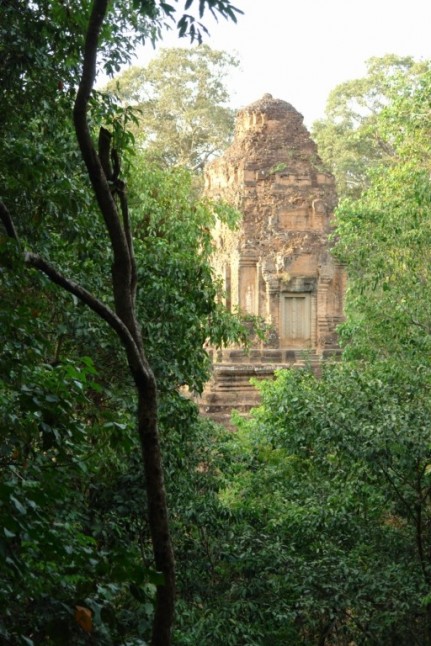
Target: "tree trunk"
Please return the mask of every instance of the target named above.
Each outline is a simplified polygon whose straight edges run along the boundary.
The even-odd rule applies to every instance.
[[[95,81],[97,49],[100,33],[108,6],[108,0],[94,0],[86,36],[82,74],[74,108],[74,118],[75,128],[82,155],[110,238],[114,258],[112,268],[112,282],[116,314],[127,329],[134,342],[125,345],[129,366],[137,389],[138,399],[138,431],[142,450],[149,515],[149,523],[156,570],[163,574],[163,584],[158,586],[152,636],[152,646],[168,646],[171,642],[175,592],[174,560],[169,531],[167,506],[157,425],[157,392],[155,379],[145,355],[135,308],[135,262],[126,202],[124,192],[120,201],[120,212],[114,199],[108,177],[91,138],[87,119],[88,101]]]
[[[79,285],[64,276],[55,268],[38,255],[30,252],[25,253],[26,264],[43,272],[53,282],[76,296],[111,326],[117,334],[126,352],[128,364],[137,390],[137,426],[143,459],[148,507],[148,515],[155,567],[163,576],[163,581],[157,588],[155,612],[152,634],[152,646],[170,646],[174,611],[175,589],[175,574],[174,559],[169,530],[167,505],[157,424],[157,391],[155,378],[146,358],[135,307],[136,285],[136,267],[124,184],[120,181],[114,186],[106,158],[102,153],[102,161],[94,145],[87,120],[88,102],[92,92],[96,73],[96,61],[100,33],[108,7],[108,0],[94,0],[88,25],[84,48],[82,72],[73,112],[76,135],[100,211],[103,217],[113,252],[112,284],[115,306],[115,312]],[[18,235],[9,211],[0,200],[0,219],[8,236],[18,241]],[[105,137],[99,150],[109,155],[111,151],[106,149],[106,141],[110,147],[110,135],[102,128],[100,136]],[[113,187],[119,195],[118,207],[114,197]]]

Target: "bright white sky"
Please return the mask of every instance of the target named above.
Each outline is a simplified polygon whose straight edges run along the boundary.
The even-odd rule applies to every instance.
[[[223,19],[216,23],[208,17],[204,21],[211,35],[204,41],[214,49],[222,49],[238,55],[242,67],[229,82],[233,107],[241,107],[258,99],[266,92],[289,102],[303,115],[308,128],[315,119],[322,117],[328,93],[340,82],[361,76],[365,73],[364,61],[371,56],[382,56],[388,53],[413,56],[418,59],[431,59],[431,4],[430,0],[303,0],[232,0],[233,4],[245,12],[236,25]],[[154,53],[149,44],[138,58],[137,64],[145,65]],[[161,46],[188,46],[184,39],[178,40],[169,35]]]

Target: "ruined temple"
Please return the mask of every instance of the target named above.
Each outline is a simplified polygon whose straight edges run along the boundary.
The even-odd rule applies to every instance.
[[[250,384],[250,377],[269,378],[279,368],[303,365],[307,361],[316,369],[325,357],[337,351],[336,327],[343,315],[344,273],[330,253],[328,239],[336,197],[334,178],[324,170],[316,147],[303,123],[303,117],[288,103],[267,95],[238,112],[233,143],[221,157],[208,164],[205,171],[205,191],[207,196],[216,199],[220,198],[236,207],[243,214],[240,228],[233,232],[220,223],[214,231],[215,253],[214,264],[224,283],[227,307],[262,317],[269,327],[265,341],[257,341],[248,351],[234,346],[213,353],[213,377],[201,399],[201,409],[220,421],[226,421],[232,409],[246,411],[258,402],[257,392]]]

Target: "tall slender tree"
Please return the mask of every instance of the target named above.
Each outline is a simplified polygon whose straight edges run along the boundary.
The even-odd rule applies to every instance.
[[[22,239],[19,232],[19,226],[31,233],[26,212],[14,217],[18,206],[25,208],[25,196],[19,196],[9,207],[7,187],[0,201],[0,217],[6,236],[15,243],[15,253],[22,251],[25,265],[41,272],[51,281],[86,305],[115,331],[125,351],[129,368],[135,384],[138,402],[137,426],[143,457],[150,529],[156,569],[162,574],[163,581],[158,585],[152,633],[152,645],[170,645],[174,611],[175,589],[174,560],[170,536],[157,424],[157,387],[153,372],[146,357],[136,313],[137,272],[125,185],[121,175],[120,152],[113,143],[112,133],[100,123],[102,111],[95,109],[94,85],[99,55],[108,71],[112,71],[129,58],[127,32],[132,29],[136,39],[157,38],[167,20],[175,21],[181,35],[188,35],[199,40],[206,28],[189,12],[176,17],[176,8],[166,3],[153,0],[149,2],[111,3],[106,0],[94,0],[89,10],[83,12],[80,3],[47,2],[43,0],[30,4],[18,0],[1,4],[18,29],[8,35],[10,49],[5,52],[16,64],[15,70],[2,63],[0,68],[9,93],[1,107],[6,116],[12,105],[16,106],[21,90],[25,98],[24,105],[28,108],[33,88],[42,108],[49,107],[54,113],[61,108],[64,118],[74,92],[74,81],[79,77],[78,90],[73,102],[73,120],[76,136],[87,173],[109,239],[112,256],[112,292],[114,307],[110,306],[56,268],[54,264],[28,248],[39,240],[40,232]],[[201,19],[206,9],[235,21],[238,10],[227,0],[207,0],[198,4]],[[23,159],[19,169],[23,174],[23,186],[32,173]],[[39,128],[48,128],[41,110]],[[26,45],[26,33],[30,28],[37,31],[30,33],[30,44]],[[93,134],[98,128],[98,145],[94,143]],[[192,6],[193,0],[186,2],[186,11]],[[58,100],[51,100],[54,93],[61,95]],[[15,184],[13,195],[19,193]],[[63,91],[68,93],[63,101]]]

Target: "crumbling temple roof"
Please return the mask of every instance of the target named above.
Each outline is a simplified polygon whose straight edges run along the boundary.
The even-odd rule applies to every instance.
[[[289,103],[280,99],[274,99],[270,93],[265,93],[260,99],[246,106],[239,111],[238,116],[243,112],[256,112],[260,113],[263,112],[267,114],[270,119],[282,119],[286,112],[292,112],[298,115],[303,119],[302,115]]]

